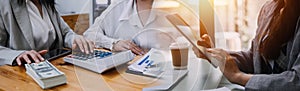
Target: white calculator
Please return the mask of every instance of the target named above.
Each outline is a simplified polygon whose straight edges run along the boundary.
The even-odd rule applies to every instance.
[[[121,52],[115,52],[117,53],[107,51],[99,50],[94,50],[94,53],[87,54],[80,52],[73,52],[72,54],[65,57],[64,56],[64,61],[75,65],[81,67],[98,73],[102,73],[109,69],[110,69],[117,66],[128,62],[132,60],[135,56],[130,50]]]

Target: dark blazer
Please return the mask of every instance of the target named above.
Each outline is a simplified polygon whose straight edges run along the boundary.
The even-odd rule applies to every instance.
[[[14,59],[19,55],[26,50],[35,50],[35,45],[33,38],[32,30],[27,9],[25,3],[23,4],[18,4],[18,0],[0,0],[0,52],[0,65],[6,64],[10,64],[11,65]],[[55,9],[55,14],[51,9],[47,9],[48,13],[50,17],[56,32],[56,41],[52,45],[50,48],[51,49],[66,47],[71,47],[72,42],[74,33],[64,21],[60,16],[56,10]]]
[[[258,22],[259,28],[257,32],[257,34],[252,43],[251,49],[249,51],[235,52],[231,52],[230,54],[236,59],[236,63],[237,63],[240,70],[246,73],[253,74],[255,74],[247,83],[245,87],[246,90],[271,91],[299,91],[300,89],[300,34],[300,17],[298,20],[297,29],[296,27],[295,34],[292,39],[288,42],[286,46],[283,50],[285,50],[285,59],[280,59],[283,61],[282,62],[286,63],[286,67],[282,68],[277,65],[271,66],[271,61],[263,59],[258,50],[259,50],[259,46],[261,42],[260,39],[265,29],[263,28],[267,28],[272,18],[268,18],[271,14],[267,12],[272,12],[272,9],[268,9],[268,7],[273,7],[274,4],[270,3],[267,3],[267,6],[264,6],[259,17],[259,21],[264,21],[262,22]],[[280,69],[281,70],[276,70],[276,69]],[[275,49],[273,50],[277,50],[279,49]]]

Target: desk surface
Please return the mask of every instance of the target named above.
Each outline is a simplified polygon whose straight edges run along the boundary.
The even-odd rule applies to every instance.
[[[111,90],[116,91],[139,91],[145,88],[160,85],[161,82],[154,78],[145,77],[131,74],[125,73],[126,67],[127,69],[128,64],[125,64],[101,74],[98,74],[64,62],[62,57],[50,62],[55,66],[61,71],[65,73],[67,77],[67,84],[48,89],[45,90],[75,91],[73,90],[96,91],[94,90],[109,91]],[[188,68],[189,72],[187,76],[182,79],[179,83],[172,88],[172,90],[182,91],[183,90],[187,91],[205,89],[216,88],[220,82],[222,77],[221,73],[210,65],[210,64],[205,61],[196,58],[194,54],[190,50],[189,57],[189,63]],[[36,91],[42,90],[36,82],[29,76],[25,73],[26,71],[24,66],[18,67],[20,66],[9,66],[5,65],[0,67],[0,80],[1,78],[0,86],[0,90],[11,91],[22,90],[27,91],[38,90]],[[139,57],[134,58],[138,59]]]

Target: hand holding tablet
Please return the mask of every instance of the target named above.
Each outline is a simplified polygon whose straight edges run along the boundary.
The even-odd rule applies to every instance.
[[[205,58],[209,61],[210,61],[216,68],[215,63],[219,62],[216,59],[209,55],[211,54],[207,53],[206,49],[208,49],[204,46],[198,46],[201,44],[197,44],[202,42],[200,41],[206,41],[206,40],[210,38],[204,38],[206,39],[202,40],[203,39],[199,37],[201,36],[198,36],[196,32],[193,30],[192,29],[178,14],[173,14],[171,15],[167,15],[166,17],[179,32],[191,43],[193,47],[198,49],[200,53],[204,54]]]

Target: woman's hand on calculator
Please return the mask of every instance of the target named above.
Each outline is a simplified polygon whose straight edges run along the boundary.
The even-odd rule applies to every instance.
[[[134,53],[138,55],[144,55],[145,53],[141,48],[136,45],[136,44],[129,40],[121,40],[119,41],[113,45],[113,51],[119,51],[130,50]]]
[[[93,53],[95,45],[94,46],[94,42],[87,39],[82,36],[78,35],[76,35],[73,42],[72,49],[76,49],[78,47],[81,51],[82,52],[87,53],[85,54]]]

